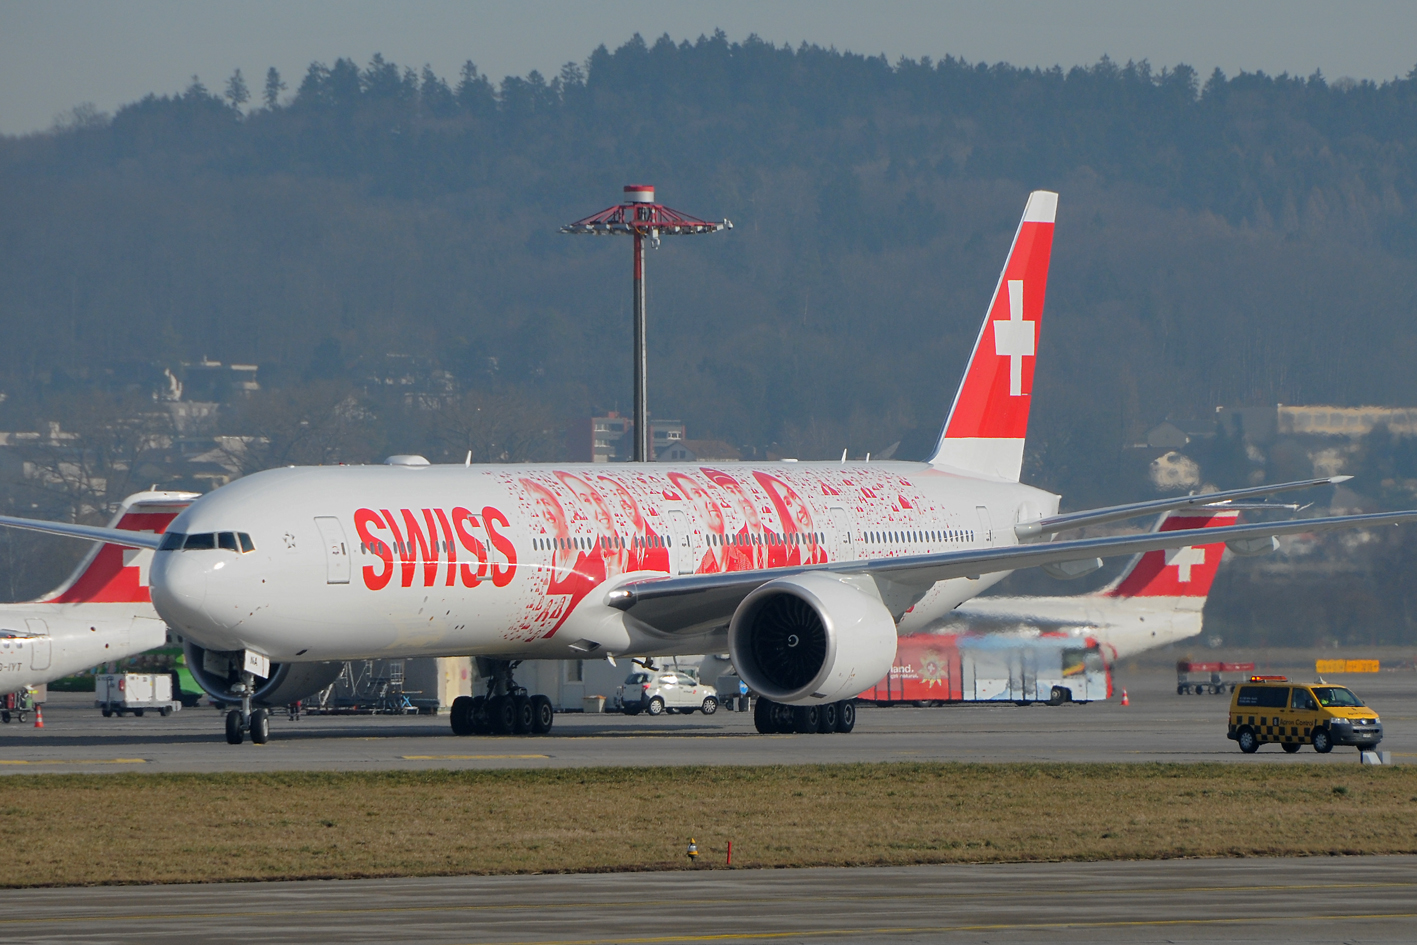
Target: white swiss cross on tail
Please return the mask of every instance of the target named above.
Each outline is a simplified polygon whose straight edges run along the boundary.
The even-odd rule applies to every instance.
[[[928,462],[965,473],[1017,482],[1021,471],[1041,319],[1043,311],[1058,195],[1040,190],[1031,194],[936,450]]]
[[[1207,559],[1204,547],[1185,546],[1181,548],[1168,550],[1165,554],[1165,562],[1167,566],[1177,566],[1177,578],[1179,582],[1186,583],[1190,582],[1192,577],[1191,570],[1194,565],[1203,565]]]
[[[1010,315],[1007,321],[1001,320],[993,322],[995,350],[996,355],[1009,358],[1009,395],[1015,397],[1022,396],[1023,357],[1035,357],[1035,323],[1023,319],[1023,298],[1024,284],[1022,280],[1009,280],[1007,284],[1010,307]]]

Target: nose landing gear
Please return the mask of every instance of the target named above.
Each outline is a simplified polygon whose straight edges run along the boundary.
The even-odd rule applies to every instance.
[[[241,706],[230,710],[225,717],[226,741],[233,746],[241,744],[248,732],[253,744],[266,744],[269,739],[269,711],[264,708],[251,709],[251,694],[253,689],[254,677],[251,672],[243,672],[241,682],[233,686],[231,692],[241,698]]]
[[[474,735],[549,734],[554,721],[554,711],[550,698],[541,694],[528,694],[527,690],[515,683],[513,672],[520,661],[513,661],[478,658],[479,674],[488,679],[486,696],[461,696],[453,701],[450,720],[453,733],[460,736]]]

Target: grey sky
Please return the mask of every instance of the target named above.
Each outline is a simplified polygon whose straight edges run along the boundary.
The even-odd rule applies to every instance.
[[[869,54],[945,56],[1032,66],[1091,64],[1105,54],[1118,61],[1146,58],[1156,67],[1185,62],[1201,70],[1288,72],[1382,80],[1405,74],[1417,64],[1417,2],[1333,2],[1329,0],[1190,0],[1184,3],[1144,3],[1137,0],[898,0],[876,3],[808,0],[607,0],[603,2],[402,0],[396,4],[361,0],[126,0],[0,0],[0,133],[14,134],[49,128],[57,114],[86,101],[108,112],[149,92],[179,92],[196,73],[215,91],[238,66],[256,93],[268,66],[276,66],[293,90],[309,63],[348,56],[363,64],[376,52],[401,65],[430,66],[450,79],[468,58],[494,79],[538,69],[549,76],[568,60],[582,61],[600,42],[613,49],[638,31],[650,41],[666,31],[677,41],[721,28],[735,41],[754,33],[778,43],[806,41]]]

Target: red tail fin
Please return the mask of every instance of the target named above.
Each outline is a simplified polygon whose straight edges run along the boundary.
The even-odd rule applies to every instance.
[[[1208,594],[1220,564],[1225,547],[1223,541],[1149,552],[1135,558],[1113,588],[1101,592],[1106,596],[1117,598],[1144,597],[1182,597],[1205,598]],[[1187,510],[1169,513],[1160,520],[1155,531],[1169,531],[1212,528],[1234,524],[1240,513],[1236,510]]]
[[[107,602],[140,603],[151,601],[146,576],[153,552],[105,544],[92,549],[64,584],[38,600],[48,603]],[[161,534],[174,518],[197,498],[197,494],[181,492],[146,492],[129,496],[124,501],[108,527]]]
[[[1013,481],[1019,481],[1030,406],[1035,360],[1045,296],[1058,194],[1038,190],[1031,194],[945,427],[930,463]]]

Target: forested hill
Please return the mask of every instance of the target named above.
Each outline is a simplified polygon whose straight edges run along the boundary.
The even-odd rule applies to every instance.
[[[649,259],[653,409],[691,423],[691,434],[818,456],[924,442],[938,429],[1029,189],[1058,189],[1061,199],[1029,454],[1034,481],[1078,493],[1105,478],[1121,444],[1163,416],[1259,402],[1417,403],[1417,258],[1417,73],[1381,84],[1255,74],[1227,77],[1109,62],[1065,71],[929,60],[892,62],[805,45],[795,49],[717,36],[687,42],[632,40],[547,79],[536,73],[492,83],[469,63],[456,78],[385,62],[313,64],[304,77],[251,76],[250,102],[233,83],[140,100],[110,117],[79,112],[49,133],[0,140],[0,367],[7,392],[33,391],[35,376],[94,382],[116,364],[208,358],[259,363],[274,384],[358,377],[364,364],[391,351],[431,357],[467,386],[518,392],[568,416],[630,404],[627,241],[562,237],[558,226],[618,201],[623,183],[655,183],[662,201],[694,215],[734,220],[732,233],[669,240]]]

